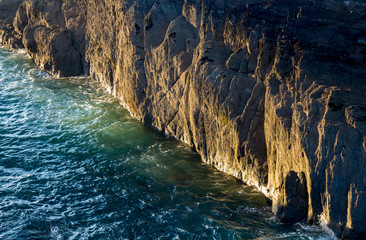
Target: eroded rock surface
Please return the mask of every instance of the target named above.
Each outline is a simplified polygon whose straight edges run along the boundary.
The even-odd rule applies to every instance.
[[[17,33],[14,31],[13,20],[19,6],[25,0],[0,0],[0,44],[9,46],[13,48],[21,48],[23,47],[21,39],[21,35]]]
[[[36,64],[49,73],[56,76],[75,76],[87,74],[89,73],[88,65],[85,60],[85,51],[86,41],[85,37],[86,15],[86,2],[75,0],[56,1],[42,0],[36,0],[34,1],[26,1],[20,5],[13,21],[13,25],[16,33],[22,35],[22,41],[25,48],[29,55],[35,60]]]
[[[307,1],[283,0],[279,1],[199,0],[114,0],[62,1],[28,0],[20,6],[13,24],[17,33],[22,35],[22,40],[27,51],[41,67],[55,75],[79,75],[90,71],[91,76],[103,82],[110,92],[117,96],[136,118],[161,132],[186,142],[196,149],[205,161],[249,184],[254,185],[272,199],[274,212],[281,221],[302,221],[315,222],[320,218],[342,238],[366,238],[366,68],[366,5],[361,1],[343,1],[333,0]]]

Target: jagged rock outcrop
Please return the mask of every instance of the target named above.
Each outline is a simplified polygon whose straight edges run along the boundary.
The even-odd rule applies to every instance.
[[[41,68],[53,75],[58,76],[75,76],[87,74],[89,73],[88,65],[85,60],[85,51],[86,41],[85,37],[86,15],[86,1],[71,0],[59,1],[37,0],[35,1],[26,1],[20,5],[13,21],[15,32],[21,35],[23,44],[27,52]]]
[[[9,46],[13,48],[22,48],[23,46],[21,40],[21,35],[17,33],[14,31],[13,20],[19,6],[25,0],[0,0],[0,44]]]
[[[90,69],[91,76],[103,82],[110,92],[117,96],[136,118],[159,131],[186,142],[196,149],[205,161],[249,184],[254,185],[272,199],[274,214],[283,221],[317,221],[319,217],[342,238],[366,238],[366,68],[366,5],[361,1],[342,1],[334,0],[306,1],[284,0],[278,1],[200,0],[113,0],[63,1],[29,0],[21,5],[14,20],[16,33],[22,34],[22,40],[27,51],[41,67],[53,74],[66,76],[86,73]]]

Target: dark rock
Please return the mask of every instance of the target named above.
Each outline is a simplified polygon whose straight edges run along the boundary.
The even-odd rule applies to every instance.
[[[282,186],[284,194],[280,197],[279,201],[277,200],[273,205],[279,205],[274,209],[277,211],[276,214],[280,221],[287,222],[292,222],[306,220],[308,211],[308,195],[306,179],[304,172],[298,173],[291,171],[285,176],[284,183]]]
[[[150,18],[146,20],[145,29],[147,31],[149,31],[153,26],[152,20]]]
[[[36,64],[46,71],[56,76],[68,76],[83,75],[82,54],[75,48],[73,35],[69,30],[63,29],[50,29],[43,26],[37,26],[35,27],[26,27],[24,31],[23,42],[25,48],[30,56],[35,60]]]
[[[17,33],[14,28],[13,23],[13,19],[17,11],[18,6],[25,0],[0,0],[0,44],[9,46],[13,48],[21,48],[23,47],[21,39],[21,34]]]

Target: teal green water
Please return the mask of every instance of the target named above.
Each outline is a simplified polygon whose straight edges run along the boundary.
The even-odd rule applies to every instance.
[[[264,196],[251,187],[247,186],[201,162],[200,157],[183,144],[175,141],[170,141],[133,120],[119,102],[103,90],[98,83],[85,78],[55,79],[36,69],[31,60],[23,53],[0,48],[0,239],[329,239],[328,235],[318,228],[300,224],[286,225],[277,223],[273,217],[270,206]]]

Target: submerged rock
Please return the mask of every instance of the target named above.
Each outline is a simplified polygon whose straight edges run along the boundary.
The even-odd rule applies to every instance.
[[[286,222],[304,220],[312,223],[321,218],[340,237],[361,238],[366,236],[365,214],[366,200],[366,68],[364,63],[366,54],[366,6],[362,1],[339,1],[335,0],[309,1],[282,0],[278,1],[244,1],[154,0],[61,1],[28,0],[19,7],[13,26],[20,35],[27,51],[42,68],[55,75],[66,76],[89,73],[104,84],[113,94],[119,98],[135,117],[161,132],[190,144],[209,163],[249,184],[254,185],[273,200],[273,210],[279,219]]]

